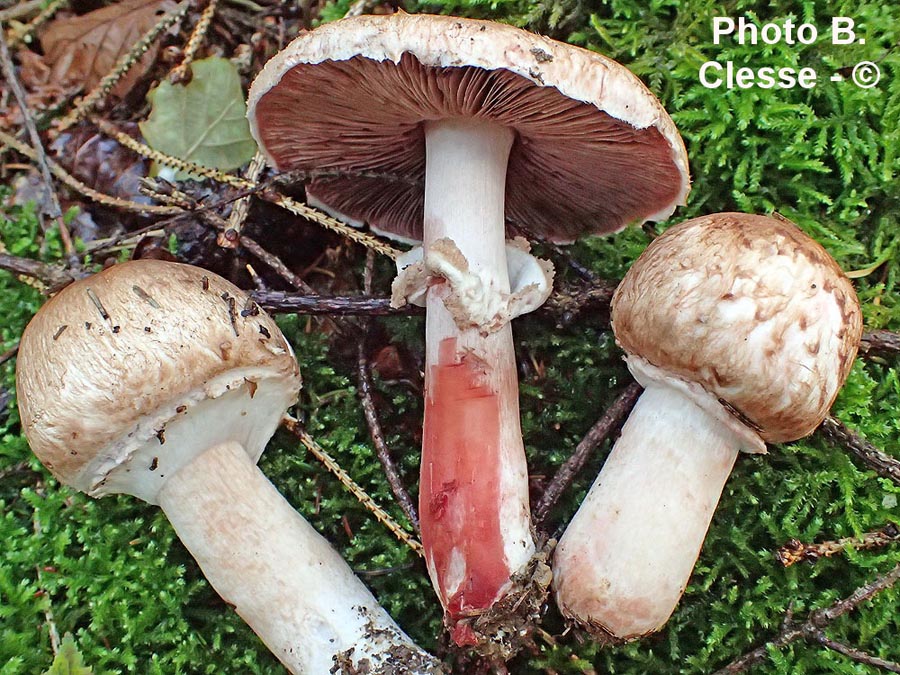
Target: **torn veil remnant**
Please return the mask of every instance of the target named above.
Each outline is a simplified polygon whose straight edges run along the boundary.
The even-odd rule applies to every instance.
[[[721,493],[739,451],[765,453],[765,442],[782,443],[808,435],[822,422],[852,366],[862,330],[861,312],[852,285],[826,251],[788,220],[737,213],[723,213],[692,219],[671,228],[649,245],[623,279],[612,301],[612,325],[630,370],[644,390],[596,480],[557,546],[553,562],[555,594],[562,613],[599,636],[631,639],[659,629],[671,615],[686,586]]]
[[[615,232],[630,223],[667,217],[689,190],[686,153],[674,124],[654,97],[630,71],[606,57],[501,24],[451,17],[398,14],[391,16],[364,16],[330,23],[302,35],[268,63],[251,87],[248,106],[252,132],[271,163],[279,169],[319,172],[306,188],[309,200],[340,216],[401,240],[424,242],[418,261],[405,258],[394,291],[397,302],[426,296],[426,398],[420,488],[420,518],[427,565],[455,642],[509,655],[521,630],[504,630],[502,621],[490,622],[492,634],[479,634],[474,622],[512,590],[512,578],[534,554],[529,515],[527,473],[519,423],[517,374],[509,319],[540,304],[549,292],[552,269],[517,246],[507,255],[505,222],[510,219],[553,241],[570,241],[582,235]]]
[[[23,332],[17,364],[17,394],[23,429],[33,451],[60,481],[96,497],[120,492],[160,506],[216,591],[241,615],[292,674],[328,675],[338,658],[367,665],[368,673],[417,675],[440,672],[437,662],[415,646],[384,611],[333,548],[289,505],[255,465],[287,407],[296,400],[300,384],[299,368],[290,347],[273,320],[263,313],[233,313],[232,302],[247,302],[247,294],[217,275],[188,265],[145,259],[115,265],[96,275],[71,284],[46,303]],[[398,653],[407,654],[409,666],[399,666]]]

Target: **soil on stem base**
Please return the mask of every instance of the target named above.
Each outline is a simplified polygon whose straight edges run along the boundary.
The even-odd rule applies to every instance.
[[[430,573],[436,581],[451,627],[452,638],[459,646],[475,644],[477,640],[469,625],[458,621],[488,609],[509,584],[512,571],[503,563],[505,556],[499,516],[500,485],[499,462],[495,461],[500,442],[500,407],[498,397],[485,382],[485,372],[491,366],[470,352],[458,350],[456,338],[446,338],[440,344],[438,364],[431,367],[429,390],[426,395],[420,509],[424,546]]]

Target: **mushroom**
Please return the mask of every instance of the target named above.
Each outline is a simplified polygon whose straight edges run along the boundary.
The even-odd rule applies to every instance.
[[[33,451],[59,480],[94,497],[123,492],[160,506],[213,587],[242,617],[292,673],[324,675],[340,662],[376,673],[439,673],[435,662],[415,646],[397,626],[329,544],[283,498],[255,465],[286,408],[296,400],[301,378],[292,350],[274,322],[240,289],[214,274],[192,266],[155,260],[138,260],[113,266],[96,275],[71,284],[44,305],[22,335],[17,365],[17,394],[23,429]]]
[[[555,595],[562,612],[599,636],[632,639],[659,629],[668,619],[685,589],[724,485],[740,451],[766,453],[766,443],[784,443],[808,435],[822,422],[852,366],[862,329],[860,308],[852,285],[826,250],[785,219],[725,212],[682,222],[653,241],[625,276],[612,301],[612,323],[617,341],[625,351],[628,368],[644,389],[593,486],[559,542],[553,564]]]
[[[526,569],[534,551],[528,503],[527,471],[519,420],[517,374],[510,319],[541,304],[551,289],[552,266],[530,257],[522,240],[506,245],[507,219],[542,237],[564,243],[584,234],[615,232],[630,223],[667,217],[688,193],[687,159],[678,131],[655,97],[624,66],[597,54],[493,22],[401,13],[347,18],[303,34],[267,63],[250,88],[248,111],[252,132],[273,167],[312,173],[306,197],[337,216],[406,242],[423,241],[424,249],[398,261],[403,269],[394,284],[395,301],[426,297],[425,412],[419,500],[422,539],[429,573],[446,613],[445,619],[457,644],[472,644],[510,633],[501,609],[495,617],[486,611],[515,588],[511,576]],[[525,612],[535,609],[530,603],[512,603]]]

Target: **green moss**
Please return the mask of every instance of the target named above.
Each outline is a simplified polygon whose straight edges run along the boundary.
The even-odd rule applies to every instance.
[[[661,98],[686,139],[694,183],[689,203],[674,220],[719,210],[780,211],[825,245],[847,271],[883,264],[856,281],[868,327],[900,330],[900,233],[900,50],[900,4],[885,2],[770,2],[738,0],[727,4],[729,17],[810,20],[820,28],[819,40],[810,46],[712,44],[711,18],[724,10],[712,0],[610,0],[604,1],[450,0],[438,3],[408,3],[407,9],[493,18],[542,31],[604,53],[629,65]],[[0,659],[3,674],[43,672],[52,662],[45,612],[51,608],[60,633],[70,632],[94,672],[175,673],[278,673],[281,668],[237,617],[215,596],[158,511],[127,498],[93,501],[60,487],[29,457],[12,399],[6,415],[0,414],[0,537],[6,548],[0,563]],[[852,552],[816,564],[781,568],[772,552],[792,536],[807,541],[851,535],[899,520],[899,486],[878,477],[818,437],[738,459],[684,600],[663,632],[640,642],[610,650],[563,635],[555,648],[543,642],[510,665],[516,675],[546,672],[709,673],[778,632],[788,608],[798,616],[834,601],[900,561],[900,549]],[[525,364],[521,388],[523,428],[532,474],[550,475],[629,380],[603,318],[589,315],[562,329],[537,316],[517,321],[516,345]],[[388,533],[286,433],[278,433],[260,464],[286,496],[360,570],[380,573],[365,578],[390,611],[424,646],[435,647],[441,617],[421,563]],[[356,396],[354,364],[331,353],[322,333],[305,331],[306,319],[282,320],[303,366],[305,385],[297,411],[311,432],[373,497],[402,520],[370,445]],[[900,457],[900,377],[896,363],[859,362],[835,406],[835,414],[889,453]],[[890,590],[831,626],[829,636],[900,662],[900,591]],[[813,66],[820,74],[814,90],[708,90],[698,84],[698,66],[711,59],[755,66]],[[421,399],[403,383],[378,382],[382,423],[409,485],[415,483]],[[604,278],[619,278],[649,241],[645,232],[634,230],[572,246],[572,256]],[[771,654],[753,673],[859,673],[871,670],[817,646],[798,643]],[[37,292],[0,272],[0,351],[12,345],[41,300]],[[46,258],[59,255],[58,241],[37,247],[37,218],[29,208],[6,208],[0,235],[12,253]],[[831,73],[865,59],[879,62],[882,83],[868,91],[828,80]],[[605,447],[589,464],[550,517],[554,527],[567,521],[609,450]],[[866,45],[831,46],[826,28],[832,16],[853,16]],[[421,319],[395,318],[382,322],[394,340],[421,354]],[[346,11],[350,0],[328,3],[322,17],[333,20]],[[13,367],[8,363],[0,371],[3,392],[13,393]],[[545,628],[561,633],[561,619],[550,609]]]

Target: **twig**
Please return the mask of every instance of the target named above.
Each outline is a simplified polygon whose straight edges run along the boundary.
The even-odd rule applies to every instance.
[[[612,297],[616,286],[614,282],[598,279],[594,284],[586,287],[581,285],[572,287],[555,289],[543,308],[559,316],[558,322],[560,326],[568,325],[583,311],[589,307],[594,307],[602,312],[608,312]]]
[[[16,357],[19,349],[19,342],[17,341],[11,348],[0,354],[0,367],[8,361]]]
[[[346,297],[330,296],[319,296],[311,297],[307,294],[298,294],[280,291],[269,291],[255,294],[257,302],[269,312],[279,313],[323,314],[332,313],[346,315],[373,316],[402,315],[417,315],[424,314],[425,308],[410,304],[399,307],[391,307],[391,298],[367,295]],[[568,311],[566,307],[577,305],[582,308],[589,302],[600,302],[599,296],[607,296],[606,288],[588,289],[582,293],[563,288],[553,292],[549,300],[537,312],[554,315]]]
[[[23,118],[49,198],[50,208],[50,215],[57,223],[61,240],[70,265],[77,270],[80,266],[70,234],[64,220],[58,197],[55,190],[43,145],[36,129],[27,105],[25,93],[17,76],[10,55],[7,42],[2,30],[0,30],[0,61],[4,75],[12,90],[20,108]]]
[[[219,246],[226,248],[233,248],[240,235],[249,210],[251,195],[240,197],[233,205],[229,216],[227,229],[219,234],[217,242]],[[244,177],[251,182],[256,182],[266,162],[261,152],[257,151],[244,173]]]
[[[170,77],[171,82],[178,83],[186,79],[188,70],[205,38],[209,27],[218,5],[218,0],[210,0],[202,12],[198,21],[184,49],[184,56],[180,64],[171,70]]]
[[[133,248],[145,237],[160,238],[166,236],[165,226],[163,226],[159,223],[155,223],[134,231],[124,231],[113,236],[92,241],[85,246],[85,254],[95,255],[100,252],[111,252]]]
[[[76,279],[68,272],[56,266],[27,258],[15,256],[0,252],[0,269],[39,280],[47,286],[53,289],[67,285]]]
[[[52,0],[38,15],[27,24],[18,28],[10,30],[9,47],[16,47],[30,35],[52,18],[55,14],[63,5],[67,4],[68,0]],[[32,3],[22,3],[29,6]],[[39,1],[38,8],[42,4]]]
[[[776,551],[776,558],[783,566],[787,567],[802,561],[809,562],[814,562],[823,557],[830,557],[845,550],[848,546],[858,550],[876,548],[900,541],[900,529],[896,524],[891,523],[876,531],[865,533],[857,537],[847,537],[836,540],[810,544],[805,543],[793,538]]]
[[[821,645],[838,652],[857,662],[876,667],[889,672],[900,673],[900,663],[892,662],[876,657],[858,649],[849,646],[830,639],[821,631],[814,637]]]
[[[533,511],[533,519],[537,528],[541,529],[550,511],[576,475],[583,467],[592,452],[608,438],[613,431],[620,427],[634,406],[643,389],[638,383],[631,383],[616,399],[579,443],[573,453],[559,468],[547,486]]]
[[[415,532],[419,534],[419,524],[416,509],[411,498],[402,481],[385,440],[372,396],[373,384],[370,369],[365,350],[366,336],[370,327],[368,318],[363,324],[358,344],[357,361],[358,389],[364,414],[377,456],[382,466],[391,489],[401,508],[411,523]],[[373,250],[367,250],[364,272],[363,290],[366,295],[372,295],[375,259]]]
[[[155,150],[119,131],[111,124],[103,120],[97,120],[98,127],[106,134],[114,138],[120,143],[142,156],[177,170],[186,172],[240,189],[255,191],[260,188],[252,181],[170,156]],[[270,190],[264,190],[258,194],[261,198],[276,204],[294,214],[304,218],[388,257],[396,258],[400,251],[371,235],[356,229],[312,207]]]
[[[28,475],[37,479],[34,483],[35,486],[39,485],[43,474],[40,472],[32,469],[27,461],[21,461],[0,470],[0,480],[5,480],[11,476],[21,474]]]
[[[101,80],[93,90],[77,102],[74,107],[59,123],[57,131],[62,132],[75,124],[81,119],[109,94],[121,78],[133,65],[139,61],[160,35],[177,22],[181,20],[188,11],[190,4],[187,0],[183,0],[175,9],[165,15],[148,31],[124,54],[119,58],[111,71],[105,76]]]
[[[412,524],[415,531],[419,533],[419,523],[415,507],[409,494],[404,485],[385,441],[372,397],[373,385],[363,342],[361,341],[358,348],[358,359],[357,363],[358,371],[359,393],[364,413],[377,456],[381,463],[392,491],[400,507]]]
[[[826,439],[835,445],[850,452],[858,458],[867,466],[883,477],[888,478],[900,485],[900,460],[889,455],[880,450],[856,432],[849,429],[833,416],[828,416],[819,429]]]
[[[256,290],[259,291],[266,291],[266,284],[258,274],[253,266],[249,262],[245,266],[247,271],[250,276]]]
[[[886,330],[876,330],[870,332],[864,333],[861,339],[859,349],[860,354],[867,357],[876,356],[890,357],[900,354],[900,334]]]
[[[745,671],[751,666],[765,659],[770,647],[781,648],[800,638],[817,641],[821,630],[836,619],[855,609],[881,591],[894,585],[900,578],[900,563],[889,572],[878,577],[872,582],[856,590],[849,596],[836,602],[827,608],[815,610],[809,614],[805,622],[799,624],[789,617],[785,622],[781,632],[774,638],[763,645],[740,657],[718,671],[713,675],[731,675]]]
[[[62,181],[65,185],[86,197],[102,205],[138,213],[150,215],[176,215],[184,213],[182,209],[174,206],[163,206],[143,204],[114,197],[100,192],[79,181],[50,158],[45,158],[52,174]],[[0,130],[0,142],[12,148],[35,162],[37,158],[37,154],[33,149]]]
[[[409,562],[402,564],[389,567],[373,569],[359,569],[357,568],[353,570],[355,574],[363,578],[371,578],[388,575],[401,571],[412,569],[416,566],[414,562]]]
[[[366,508],[401,541],[419,555],[423,555],[423,546],[374,501],[303,428],[299,421],[289,415],[283,415],[282,420],[282,425],[297,437],[301,442]]]
[[[244,235],[239,238],[241,246],[254,256],[263,262],[291,285],[312,297],[315,297],[315,292],[306,281],[292,271],[279,258],[265,250],[262,246],[248,236]]]
[[[263,292],[257,290],[252,294],[255,301],[268,312],[275,314],[290,313],[321,315],[329,314],[350,316],[355,315],[376,316],[424,314],[424,308],[412,305],[407,305],[400,308],[392,308],[388,297],[352,296],[333,296],[302,294],[268,290]]]

